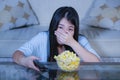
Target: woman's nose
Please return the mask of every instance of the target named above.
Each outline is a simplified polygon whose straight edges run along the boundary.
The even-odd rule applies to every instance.
[[[64,32],[67,33],[68,31],[68,29],[64,29]]]

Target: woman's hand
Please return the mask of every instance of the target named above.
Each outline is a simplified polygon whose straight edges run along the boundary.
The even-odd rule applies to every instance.
[[[66,31],[59,29],[55,31],[55,34],[57,38],[58,43],[61,44],[69,45],[70,47],[70,43],[71,44],[75,41],[72,34],[68,31],[64,32]]]
[[[34,65],[33,60],[34,60],[38,59],[36,60],[40,59],[34,56],[30,56],[28,57],[24,57],[22,61],[22,62],[25,66],[33,69],[39,71],[39,69]]]
[[[24,56],[24,53],[18,50],[14,52],[13,57],[14,62],[16,62],[18,64],[31,68],[38,71],[40,70],[34,65],[33,60],[37,59],[38,61],[39,58],[34,56],[30,56],[28,57]]]

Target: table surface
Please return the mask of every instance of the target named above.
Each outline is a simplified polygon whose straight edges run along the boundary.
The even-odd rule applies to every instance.
[[[78,70],[71,72],[65,72],[59,69],[56,63],[55,62],[49,63],[51,62],[45,63],[42,64],[47,65],[48,65],[48,68],[40,71],[41,72],[38,72],[34,70],[15,64],[17,63],[9,62],[0,62],[0,80],[120,80],[120,63],[108,63],[110,62],[102,63],[104,62],[96,63],[80,63],[80,66]]]

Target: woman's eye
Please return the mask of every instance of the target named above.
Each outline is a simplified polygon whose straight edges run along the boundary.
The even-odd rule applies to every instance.
[[[58,28],[61,29],[63,28],[59,26]]]
[[[69,29],[69,31],[73,31],[73,29]]]

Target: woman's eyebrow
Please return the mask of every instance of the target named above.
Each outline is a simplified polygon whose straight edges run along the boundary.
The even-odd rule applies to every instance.
[[[59,25],[64,26],[63,24],[59,24]]]
[[[75,26],[71,25],[68,27],[75,28],[73,27]],[[64,26],[63,24],[59,24],[59,25]]]
[[[74,26],[70,26],[68,27],[74,28]]]

